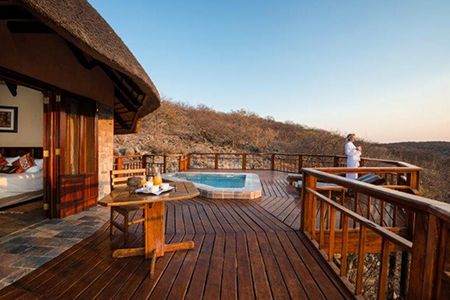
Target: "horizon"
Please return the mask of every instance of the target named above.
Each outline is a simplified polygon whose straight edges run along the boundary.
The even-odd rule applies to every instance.
[[[242,109],[253,112],[263,117],[270,116],[281,122],[291,121],[310,128],[316,128],[342,133],[354,132],[363,139],[380,143],[415,141],[450,141],[450,61],[448,57],[450,42],[446,28],[450,28],[450,20],[446,13],[450,7],[450,3],[441,1],[423,3],[419,1],[362,3],[355,1],[344,4],[327,1],[317,3],[286,1],[281,5],[277,1],[239,3],[195,1],[191,2],[175,1],[160,3],[108,1],[89,0],[92,4],[126,43],[151,77],[162,96],[193,105],[203,104],[216,110],[227,112]]]

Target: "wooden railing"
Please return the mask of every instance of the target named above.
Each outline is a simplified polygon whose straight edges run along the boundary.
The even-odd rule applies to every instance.
[[[295,173],[303,173],[303,181],[301,217],[301,230],[335,271],[355,294],[369,298],[450,299],[450,248],[448,235],[450,220],[450,206],[446,204],[417,196],[419,191],[420,168],[403,162],[381,159],[363,158],[361,162],[362,167],[354,169],[345,168],[346,157],[337,155],[294,154],[284,153],[190,153],[188,154],[152,154],[139,156],[115,157],[115,168],[146,168],[149,176],[153,166],[158,166],[162,172],[172,172],[201,169],[230,170],[268,170]],[[374,173],[384,178],[384,186],[376,186],[344,178],[342,174],[354,172],[359,174]],[[332,190],[320,188],[325,183],[336,185]]]
[[[315,154],[289,153],[190,153],[186,154],[177,153],[163,154],[151,154],[124,156],[115,156],[114,169],[141,168],[150,168],[154,165],[158,166],[162,172],[172,172],[189,169],[209,169],[224,170],[228,169],[251,170],[270,170],[294,173],[300,173],[302,168],[307,167],[345,167],[346,163],[346,157],[342,155],[319,155]],[[398,161],[367,158],[362,157],[361,166],[395,166],[406,167],[411,165]]]
[[[114,166],[113,166],[115,170],[130,169],[136,169],[143,168],[147,170],[147,175],[152,175],[154,165],[163,173],[179,171],[185,171],[188,169],[189,161],[188,155],[180,154],[147,154],[143,155],[118,156],[114,157]]]
[[[356,295],[379,299],[394,298],[394,293],[408,299],[449,299],[450,246],[448,235],[450,220],[450,205],[445,203],[344,178],[337,175],[348,172],[373,173],[407,174],[407,183],[412,191],[418,189],[417,167],[406,167],[362,168],[353,169],[341,168],[303,168],[303,178],[301,230],[306,234],[340,276],[348,283]],[[324,182],[335,184],[346,191],[345,196],[320,193],[317,188]],[[350,272],[349,261],[356,262],[356,274]],[[377,277],[367,273],[370,269],[378,273]],[[370,260],[376,268],[369,268]]]

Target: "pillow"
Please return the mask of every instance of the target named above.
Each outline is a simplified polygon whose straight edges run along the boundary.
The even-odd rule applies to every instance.
[[[25,170],[25,173],[37,173],[41,171],[42,170],[39,166],[35,165]]]
[[[13,166],[17,166],[18,168],[16,172],[17,173],[21,173],[33,166],[34,166],[34,161],[30,153],[27,154],[22,156],[17,160],[12,163]]]
[[[8,162],[2,155],[1,153],[0,155],[0,167],[3,167],[7,165],[8,163]]]
[[[17,171],[18,167],[16,166],[5,166],[0,168],[0,173],[11,174],[15,173]]]
[[[35,159],[34,161],[36,166],[38,166],[41,170],[43,167],[43,159]]]
[[[20,156],[15,156],[17,157],[5,157],[5,158],[8,163],[7,165],[10,166],[12,165],[12,163],[20,158]]]

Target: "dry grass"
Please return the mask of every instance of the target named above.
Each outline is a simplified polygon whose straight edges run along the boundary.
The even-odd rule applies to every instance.
[[[344,137],[339,134],[322,130],[310,128],[298,124],[278,122],[270,118],[263,118],[253,113],[245,111],[238,111],[226,113],[216,111],[204,106],[194,107],[185,104],[163,101],[161,108],[146,117],[142,120],[139,134],[116,136],[115,140],[116,150],[126,149],[128,153],[169,152],[236,152],[240,151],[257,152],[292,152],[334,154],[343,154]],[[442,201],[449,201],[450,143],[388,144],[379,144],[360,141],[366,156],[378,158],[387,158],[406,161],[424,168],[421,179],[424,195]]]

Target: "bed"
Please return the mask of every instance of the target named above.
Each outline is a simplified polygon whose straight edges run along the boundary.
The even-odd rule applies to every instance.
[[[6,174],[0,173],[0,208],[12,205],[17,204],[43,196],[43,191],[44,183],[42,168],[32,173],[26,172],[18,174]],[[0,152],[6,157],[16,157],[28,153],[32,153],[33,157],[38,160],[42,158],[42,148],[0,148]]]

